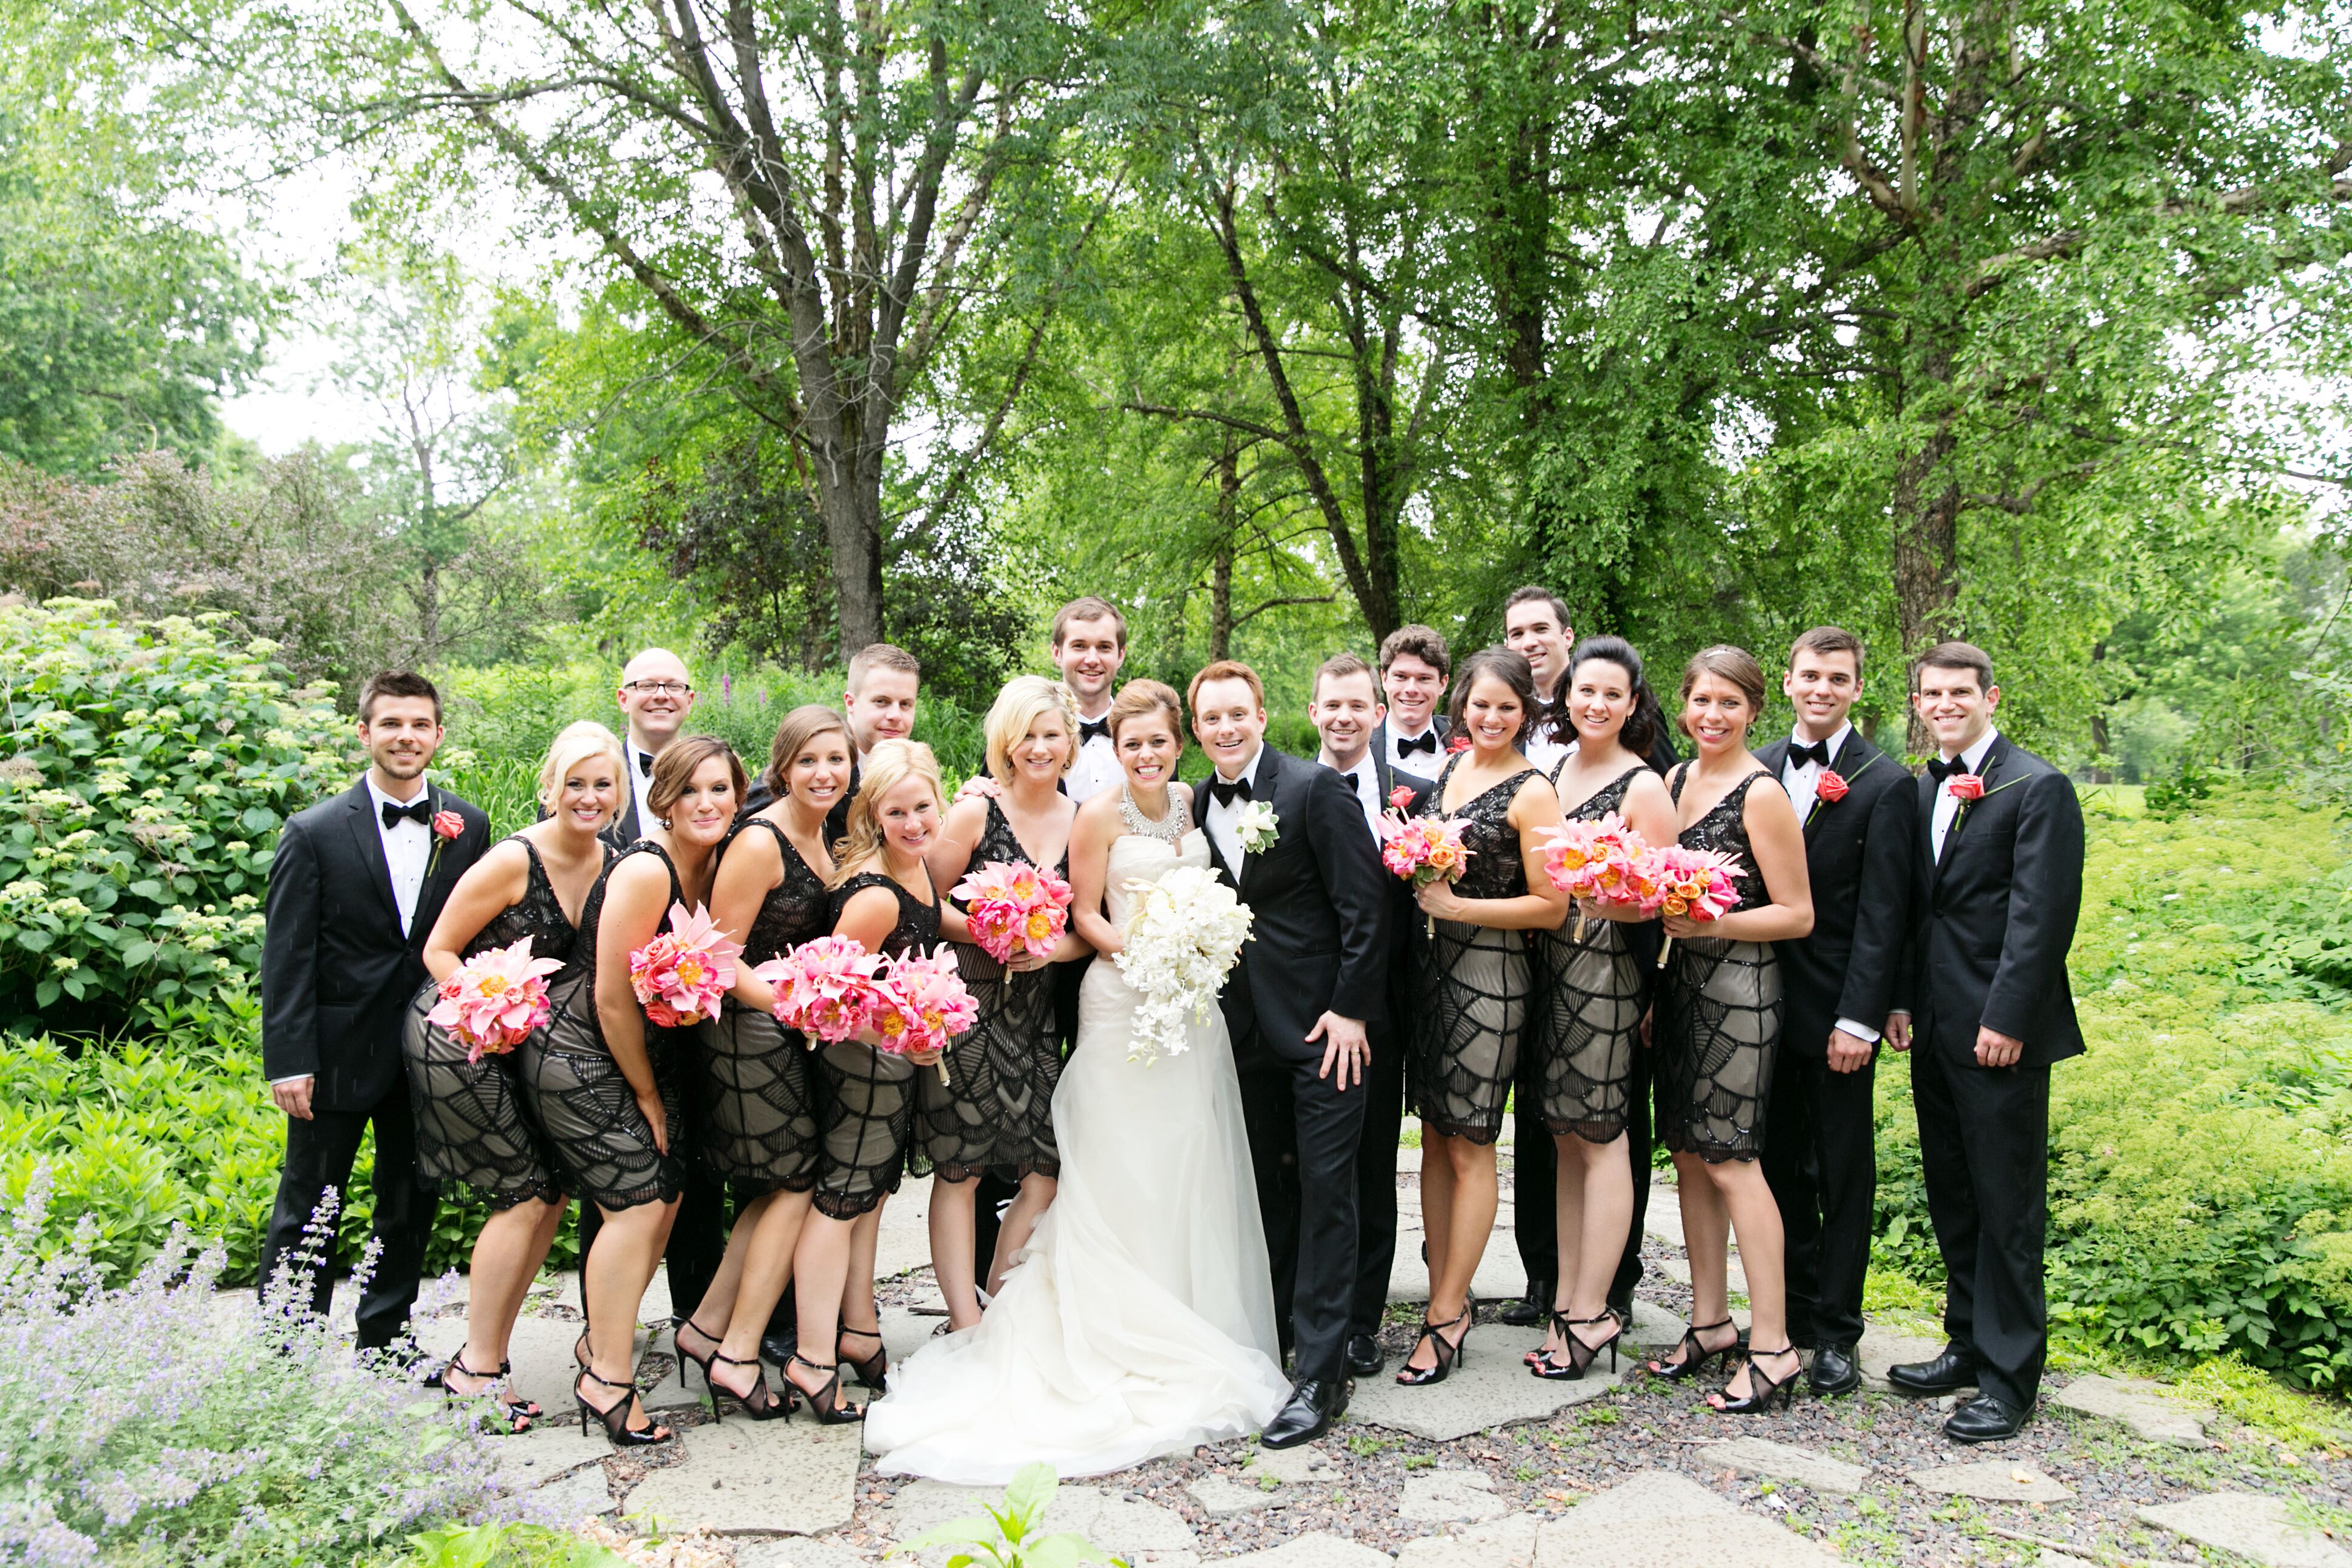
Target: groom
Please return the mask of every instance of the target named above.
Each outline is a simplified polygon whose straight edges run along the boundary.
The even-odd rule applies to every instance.
[[[1188,696],[1195,733],[1215,771],[1195,793],[1214,863],[1254,912],[1253,932],[1220,997],[1233,1043],[1270,1258],[1277,1318],[1292,1329],[1294,1392],[1260,1439],[1266,1447],[1292,1447],[1323,1436],[1345,1406],[1348,1392],[1344,1358],[1358,1249],[1356,1163],[1366,1101],[1367,1025],[1384,1016],[1387,952],[1383,875],[1357,801],[1336,772],[1265,748],[1264,685],[1248,665],[1219,660],[1194,675]]]

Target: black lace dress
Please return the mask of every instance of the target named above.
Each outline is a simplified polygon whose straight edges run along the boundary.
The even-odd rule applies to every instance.
[[[1495,1143],[1502,1127],[1528,1011],[1531,976],[1526,931],[1473,925],[1438,919],[1433,940],[1421,944],[1409,1078],[1411,1105],[1432,1131],[1484,1144]],[[1461,760],[1451,758],[1418,815],[1464,822],[1464,841],[1472,855],[1454,890],[1463,899],[1504,899],[1528,892],[1517,831],[1508,821],[1509,809],[1522,785],[1542,776],[1531,767],[1499,782],[1448,815],[1442,807],[1447,782]]]
[[[564,1193],[542,1131],[524,1098],[513,1054],[487,1055],[469,1063],[467,1047],[425,1017],[439,997],[437,985],[428,982],[413,1001],[404,1022],[402,1040],[416,1131],[418,1170],[428,1179],[463,1182],[479,1192],[494,1210],[503,1210],[526,1201],[562,1202]],[[461,952],[465,960],[530,939],[533,957],[563,961],[567,967],[547,977],[551,994],[563,984],[579,959],[579,931],[566,915],[535,845],[517,835],[529,860],[523,898],[496,915]]]
[[[813,1069],[804,1036],[786,1029],[766,1010],[743,1008],[730,996],[723,999],[719,1018],[696,1026],[698,1149],[712,1173],[730,1183],[742,1199],[779,1190],[810,1192],[817,1182],[819,1132]],[[719,858],[744,835],[763,831],[773,837],[782,860],[782,879],[763,900],[748,932],[739,964],[753,966],[830,931],[830,901],[824,880],[803,858],[787,836],[771,822],[754,818],[739,825],[719,851]]]
[[[1589,919],[1579,941],[1574,912],[1559,929],[1534,932],[1538,997],[1527,1047],[1538,1056],[1541,1118],[1554,1135],[1573,1134],[1593,1143],[1608,1143],[1624,1131],[1640,1021],[1650,999],[1644,966],[1627,942],[1632,927],[1611,920]],[[1638,763],[1563,815],[1570,821],[1597,821],[1621,809],[1629,786],[1647,767]]]
[[[1675,1152],[1694,1152],[1711,1163],[1759,1158],[1783,1011],[1782,984],[1772,944],[1702,937],[1675,940],[1658,984],[1654,1031],[1659,1137]],[[1771,775],[1759,770],[1678,836],[1684,847],[1730,853],[1739,862],[1734,877],[1740,910],[1770,901],[1743,824],[1748,791]],[[1690,770],[1685,765],[1670,781],[1677,802]]]
[[[950,1079],[943,1085],[935,1071],[918,1075],[918,1142],[937,1175],[952,1183],[973,1179],[992,1166],[1016,1180],[1030,1173],[1057,1175],[1059,1165],[1050,1108],[1062,1067],[1051,968],[1010,973],[977,944],[957,943],[952,945],[961,977],[981,1006],[976,1026],[955,1038],[947,1054]],[[985,828],[971,853],[973,870],[994,861],[1034,863],[998,803],[989,799]],[[1066,850],[1055,872],[1066,879],[1069,860]]]
[[[909,1059],[850,1040],[824,1045],[815,1059],[821,1087],[822,1150],[814,1206],[832,1218],[851,1219],[872,1210],[898,1187],[907,1160],[916,1106],[915,1080],[919,1070]],[[898,920],[881,943],[884,954],[895,957],[912,949],[931,950],[940,941],[940,911],[937,902],[923,903],[883,872],[871,871],[856,874],[831,893],[827,929],[836,926],[843,909],[856,892],[877,886],[892,892],[898,903]]]
[[[645,1025],[645,1047],[664,1109],[670,1152],[660,1152],[629,1084],[605,1044],[595,1005],[596,945],[605,896],[614,871],[634,855],[656,855],[669,875],[671,907],[686,901],[676,868],[659,845],[642,839],[611,860],[583,909],[574,963],[561,989],[551,987],[554,1018],[517,1053],[519,1074],[562,1167],[579,1194],[614,1210],[677,1198],[685,1184],[686,1089],[692,1031]],[[658,930],[669,929],[667,912]]]

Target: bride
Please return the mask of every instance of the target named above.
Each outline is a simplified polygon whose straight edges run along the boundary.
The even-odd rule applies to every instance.
[[[1102,955],[1082,982],[1078,1038],[1052,1104],[1062,1164],[1057,1194],[978,1326],[935,1340],[894,1375],[890,1392],[869,1407],[863,1436],[881,1471],[971,1485],[1003,1484],[1025,1464],[1043,1459],[1066,1477],[1102,1474],[1263,1427],[1290,1394],[1279,1367],[1270,1276],[1229,1038],[1219,1008],[1189,1027],[1190,1049],[1147,1065],[1128,1060],[1136,996],[1114,963],[1133,885],[1210,861],[1204,834],[1193,828],[1189,789],[1172,782],[1182,744],[1181,703],[1170,687],[1139,679],[1122,689],[1109,714],[1110,736],[1126,776],[1123,789],[1100,793],[1079,810],[1070,840],[1075,927]]]

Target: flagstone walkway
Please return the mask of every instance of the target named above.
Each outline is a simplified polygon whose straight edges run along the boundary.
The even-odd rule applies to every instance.
[[[1863,1343],[1865,1391],[1765,1417],[1724,1417],[1706,1408],[1701,1393],[1602,1364],[1582,1384],[1532,1379],[1519,1361],[1541,1333],[1491,1322],[1491,1308],[1523,1289],[1511,1238],[1507,1202],[1475,1285],[1483,1310],[1462,1368],[1440,1386],[1405,1390],[1385,1375],[1360,1382],[1342,1427],[1316,1446],[1276,1454],[1238,1440],[1062,1488],[1048,1521],[1142,1568],[1777,1568],[1845,1561],[1891,1563],[2248,1562],[2284,1568],[2352,1568],[2352,1464],[2340,1455],[2300,1456],[2152,1382],[2053,1373],[2039,1415],[2017,1442],[1972,1451],[1948,1443],[1937,1429],[1950,1401],[1914,1402],[1885,1391],[1885,1366],[1939,1349],[1931,1323],[1874,1323]],[[976,1513],[984,1493],[874,1475],[854,1428],[708,1420],[699,1395],[683,1393],[667,1328],[645,1338],[641,1377],[650,1405],[683,1430],[673,1447],[625,1457],[568,1426],[570,1348],[578,1330],[576,1280],[538,1290],[512,1348],[518,1387],[554,1413],[545,1429],[502,1445],[505,1477],[549,1522],[614,1513],[638,1528],[709,1531],[742,1568],[860,1568],[931,1525]],[[913,1354],[940,1321],[927,1269],[926,1184],[912,1182],[887,1210],[878,1271],[892,1281],[883,1321],[894,1361]],[[1679,1334],[1687,1291],[1675,1198],[1663,1186],[1654,1193],[1634,1339],[1662,1350]],[[1397,1365],[1426,1296],[1413,1152],[1400,1151],[1402,1232],[1385,1344]],[[462,1336],[456,1315],[419,1325],[427,1349],[446,1353]],[[657,1279],[645,1315],[666,1321],[667,1294]]]

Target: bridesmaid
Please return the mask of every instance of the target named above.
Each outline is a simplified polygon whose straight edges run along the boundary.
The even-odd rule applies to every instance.
[[[772,990],[750,970],[829,930],[832,860],[824,838],[826,816],[848,789],[853,752],[844,719],[823,705],[804,705],[785,715],[775,735],[762,784],[771,803],[740,821],[720,847],[711,899],[712,919],[742,947],[736,984],[717,1019],[699,1026],[699,1152],[715,1175],[729,1182],[739,1205],[720,1268],[677,1340],[681,1361],[700,1366],[717,1414],[719,1395],[732,1396],[755,1421],[783,1415],[792,1403],[771,1393],[760,1366],[760,1342],[789,1279],[792,1259],[818,1177],[819,1132],[814,1071],[804,1037],[776,1023]]]
[[[544,1048],[522,1063],[525,1079],[557,1154],[583,1196],[597,1202],[604,1220],[581,1268],[587,1352],[574,1392],[584,1428],[593,1415],[617,1446],[667,1443],[674,1434],[645,1414],[635,1389],[634,1344],[638,1313],[675,1218],[686,1175],[679,1141],[692,1031],[661,1028],[649,1023],[629,984],[630,954],[669,927],[672,906],[707,903],[716,850],[730,827],[746,782],[740,763],[723,741],[690,735],[672,742],[655,760],[640,818],[659,824],[613,861],[582,912],[583,974],[545,1033]]]
[[[939,1060],[936,1051],[901,1057],[876,1049],[870,1038],[854,1038],[824,1047],[816,1057],[824,1116],[818,1184],[794,1256],[799,1346],[784,1373],[821,1421],[829,1424],[862,1419],[863,1410],[841,1397],[839,1362],[845,1355],[869,1390],[886,1392],[887,1370],[872,1284],[881,1205],[898,1184],[911,1134],[917,1071]],[[846,837],[837,847],[830,903],[833,932],[851,937],[870,952],[897,957],[913,948],[929,952],[940,941],[942,911],[925,859],[940,831],[942,805],[940,770],[929,745],[892,739],[878,742],[864,760],[859,785],[848,806]],[[830,1344],[836,1360],[816,1362],[800,1352]],[[872,1345],[863,1358],[841,1347],[853,1339]]]
[[[982,1007],[978,1022],[950,1048],[950,1082],[929,1073],[918,1078],[918,1142],[934,1172],[929,1215],[931,1256],[953,1330],[973,1327],[981,1316],[974,1240],[975,1202],[982,1174],[995,1167],[1018,1181],[1018,1193],[1004,1216],[983,1286],[992,1294],[1054,1195],[1059,1166],[1050,1108],[1062,1064],[1050,964],[1082,957],[1092,950],[1072,932],[1045,958],[1022,953],[1003,966],[971,941],[963,910],[951,900],[942,910],[942,931],[954,943],[960,972]],[[936,886],[951,889],[969,871],[996,861],[1022,861],[1068,877],[1070,835],[1078,805],[1059,787],[1076,754],[1076,711],[1064,687],[1042,678],[1024,675],[1006,684],[984,721],[987,767],[998,791],[969,794],[950,809],[928,864]]]
[[[1641,1022],[1649,1006],[1647,967],[1627,940],[1644,916],[1596,903],[1581,909],[1582,936],[1572,920],[1535,936],[1538,998],[1527,1047],[1535,1053],[1541,1117],[1554,1142],[1559,1271],[1548,1338],[1528,1359],[1536,1377],[1580,1380],[1603,1347],[1612,1353],[1624,1329],[1606,1309],[1607,1294],[1630,1231],[1635,1191],[1626,1147],[1626,1126]],[[1573,745],[1555,766],[1553,784],[1567,820],[1597,822],[1614,812],[1652,845],[1669,842],[1677,831],[1673,805],[1664,783],[1643,760],[1657,741],[1658,714],[1635,649],[1620,638],[1599,636],[1577,645],[1551,713],[1554,740]]]
[[[1418,891],[1419,907],[1435,921],[1434,939],[1423,946],[1409,1077],[1412,1103],[1423,1122],[1422,1187],[1433,1297],[1421,1336],[1396,1380],[1410,1386],[1441,1382],[1458,1360],[1470,1325],[1469,1288],[1499,1206],[1495,1147],[1501,1128],[1528,1011],[1530,983],[1527,932],[1558,926],[1569,906],[1544,873],[1540,835],[1562,821],[1552,788],[1522,752],[1536,712],[1531,666],[1516,651],[1489,647],[1465,660],[1457,675],[1450,726],[1467,744],[1449,759],[1420,815],[1461,822],[1471,858],[1458,883],[1433,881]]]
[[[1698,754],[1669,775],[1681,844],[1733,855],[1738,904],[1714,922],[1667,915],[1663,927],[1673,944],[1659,985],[1654,1032],[1660,1136],[1674,1155],[1695,1295],[1691,1325],[1672,1356],[1650,1370],[1668,1379],[1693,1376],[1712,1358],[1738,1359],[1740,1346],[1727,1299],[1727,1231],[1737,1232],[1752,1312],[1748,1349],[1727,1388],[1708,1397],[1716,1409],[1744,1413],[1769,1409],[1775,1397],[1789,1401],[1801,1364],[1785,1323],[1783,1235],[1777,1206],[1758,1163],[1782,1016],[1781,981],[1772,943],[1804,937],[1812,928],[1812,907],[1801,824],[1777,780],[1748,751],[1748,736],[1766,700],[1765,676],[1749,653],[1717,645],[1695,654],[1683,676],[1680,725]]]
[[[577,941],[583,910],[610,854],[598,837],[626,795],[626,764],[619,742],[604,725],[584,721],[557,735],[539,772],[538,799],[545,818],[495,846],[457,882],[427,939],[422,958],[433,982],[420,991],[405,1021],[403,1042],[415,1110],[420,1173],[428,1179],[463,1181],[482,1194],[493,1211],[478,1236],[469,1264],[467,1342],[437,1379],[449,1396],[493,1396],[500,1421],[513,1433],[527,1431],[540,1409],[506,1390],[510,1331],[560,1225],[567,1200],[543,1134],[525,1104],[513,1055],[489,1055],[469,1063],[467,1048],[425,1020],[442,983],[467,959],[530,938],[533,957],[562,961],[567,968],[549,977],[551,990],[578,970],[587,955]]]

